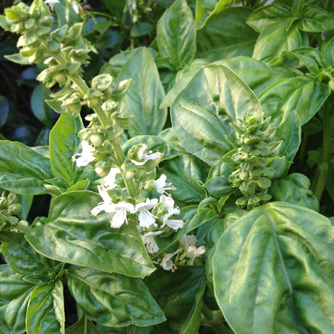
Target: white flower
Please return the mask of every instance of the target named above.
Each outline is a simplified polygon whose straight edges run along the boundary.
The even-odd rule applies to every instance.
[[[166,180],[167,178],[165,174],[162,174],[159,179],[158,178],[155,182],[155,185],[157,192],[161,194],[165,194],[166,192],[166,190],[175,190],[175,188],[171,186],[171,183],[167,184],[170,187],[165,187],[166,185]]]
[[[143,162],[139,162],[135,160],[131,159],[131,162],[136,165],[138,166],[143,165],[149,160],[154,160],[159,158],[159,152],[157,153],[152,153],[152,151],[147,152],[147,145],[143,145],[138,151],[137,156],[139,161],[140,160],[144,160]]]
[[[115,213],[111,221],[110,221],[112,229],[113,228],[118,228],[122,226],[127,219],[127,212],[134,213],[134,206],[130,203],[128,203],[124,201],[123,201],[116,204],[114,204],[114,211]]]
[[[177,269],[173,262],[172,262],[171,258],[180,251],[178,250],[173,253],[165,253],[163,258],[160,264],[163,268],[163,269],[168,271],[170,270],[175,271],[173,270]]]
[[[115,205],[113,204],[111,199],[107,191],[108,189],[104,187],[98,186],[99,193],[103,200],[103,202],[99,203],[98,206],[97,206],[91,210],[92,215],[96,216],[97,215],[102,211],[104,211],[108,213],[111,213],[115,211]]]
[[[187,252],[187,256],[189,259],[189,264],[192,265],[194,261],[195,258],[205,253],[205,248],[204,246],[196,247],[195,246],[197,242],[197,238],[193,235],[184,235],[179,241],[181,245],[185,248]]]
[[[91,162],[95,160],[95,158],[93,154],[95,151],[94,147],[89,145],[87,141],[82,141],[82,153],[78,153],[72,156],[72,160],[76,162],[77,166],[78,167],[82,167],[87,165]]]
[[[157,199],[148,199],[144,202],[140,203],[135,206],[135,212],[139,212],[138,219],[139,217],[140,226],[145,227],[149,227],[154,224],[155,224],[155,218],[148,210],[152,208],[158,203]]]
[[[106,177],[105,175],[104,182],[104,186],[108,189],[112,189],[116,187],[117,186],[115,182],[115,178],[118,173],[120,173],[120,170],[117,168],[111,168],[110,171]]]
[[[154,239],[155,236],[159,235],[165,231],[158,231],[156,232],[149,232],[141,236],[142,240],[145,245],[148,252],[148,253],[153,254],[157,253],[159,250],[159,248],[157,244]]]
[[[166,225],[170,227],[175,230],[180,229],[178,228],[183,228],[184,224],[185,223],[181,220],[169,220],[169,218],[173,215],[179,215],[180,213],[180,209],[178,208],[174,208],[174,201],[171,196],[167,196],[164,195],[160,196],[160,202],[165,202],[167,207],[168,213],[159,218],[163,224],[161,227],[163,227]]]
[[[53,12],[54,8],[54,5],[60,2],[58,1],[60,0],[45,0],[44,3],[49,5],[50,8]]]

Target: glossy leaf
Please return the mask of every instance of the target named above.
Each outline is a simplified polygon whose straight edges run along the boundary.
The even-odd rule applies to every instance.
[[[53,125],[53,123],[51,117],[51,110],[50,106],[44,101],[50,98],[50,90],[46,88],[43,84],[39,84],[34,90],[32,95],[31,98],[31,108],[35,116],[46,126],[51,129]]]
[[[308,32],[321,32],[334,29],[334,16],[330,14],[330,13],[323,9],[318,6],[306,5],[308,6],[304,6],[302,13],[302,19],[298,24],[298,28],[303,31]]]
[[[36,284],[47,282],[55,276],[56,267],[58,263],[54,261],[45,258],[35,251],[25,239],[23,233],[3,232],[0,235],[0,240],[2,244],[2,250],[7,262],[13,271],[22,275],[24,275],[23,279]],[[24,277],[28,276],[27,279]]]
[[[190,204],[198,203],[205,198],[205,192],[199,184],[199,182],[205,182],[206,172],[208,166],[200,160],[195,157],[188,155],[184,154],[180,156],[171,160],[165,162],[163,168],[161,172],[167,176],[168,182],[169,180],[176,189],[172,194],[174,200],[181,203]]]
[[[32,149],[20,143],[6,141],[2,141],[0,148],[1,161],[0,162],[0,187],[18,194],[25,195],[33,195],[46,193],[46,190],[43,185],[45,179],[49,179],[54,177],[52,171],[49,160],[42,155],[36,152]]]
[[[156,269],[151,263],[136,226],[132,224],[128,225],[124,224],[121,228],[110,228],[110,223],[111,215],[106,213],[101,213],[95,218],[90,211],[102,200],[98,194],[88,191],[83,191],[77,192],[73,191],[60,196],[53,201],[48,220],[46,224],[35,228],[26,234],[26,239],[37,251],[50,258],[60,261],[105,271],[119,273],[133,277],[144,277],[152,272]]]
[[[0,128],[6,123],[9,112],[9,104],[7,100],[4,96],[0,95]]]
[[[105,273],[94,269],[71,266],[67,273],[68,286],[72,295],[83,311],[86,317],[103,325],[112,327],[114,326],[121,327],[133,324],[140,326],[145,326],[153,324],[157,324],[165,321],[165,316],[149,292],[142,280],[138,278],[132,278],[116,274]]]
[[[254,47],[258,34],[245,23],[247,18],[251,12],[249,8],[241,7],[217,8],[207,20],[205,26],[197,32],[197,57],[203,58],[207,58],[213,61],[240,56],[251,56],[253,52]]]
[[[334,45],[334,37],[329,40],[324,42],[321,46],[321,52],[324,56],[327,61],[331,64],[334,63],[333,61],[334,59],[334,53],[333,49]]]
[[[100,332],[94,325],[92,321],[88,319],[83,315],[82,316],[78,321],[78,322],[71,326],[67,328],[66,329],[65,333],[68,334],[100,334]]]
[[[292,51],[283,51],[278,59],[271,62],[277,65],[283,65],[298,68],[306,66],[311,73],[318,74],[322,69],[326,69],[331,65],[324,57],[320,51],[316,49],[308,47],[302,47],[304,48],[299,48]]]
[[[273,4],[261,7],[251,13],[247,19],[246,23],[250,26],[255,30],[260,33],[271,24],[279,21],[286,20],[294,16],[290,7],[286,6],[287,5],[276,3],[278,4]]]
[[[257,60],[264,61],[269,61],[279,56],[282,51],[291,50],[304,46],[308,46],[308,37],[306,33],[299,30],[297,24],[292,24],[290,28],[286,30],[286,21],[278,21],[266,27],[257,39],[252,57]]]
[[[132,136],[143,134],[156,135],[161,131],[165,123],[167,115],[166,109],[159,109],[159,106],[165,95],[154,60],[150,52],[145,48],[139,48],[128,60],[123,67],[119,75],[118,82],[127,79],[131,79],[132,81],[129,89],[125,97],[121,103],[121,107],[133,114],[134,116],[133,120],[130,124],[129,131]]]
[[[64,298],[64,290],[63,286],[62,281],[58,279],[55,283],[55,284],[54,288],[52,292],[53,300],[53,304],[55,312],[56,318],[60,325],[60,330],[61,334],[65,334],[65,319]]]
[[[187,0],[176,0],[171,7],[168,8],[160,19],[157,24],[157,41],[160,57],[168,61],[171,67],[177,69],[182,68],[193,60],[196,52],[196,31],[193,16],[191,10],[187,4]]]
[[[8,265],[1,265],[0,268],[0,334],[20,334],[24,332],[26,327],[25,324],[25,319],[27,307],[34,285],[22,280],[22,275],[13,272]]]
[[[330,92],[328,85],[317,82],[310,78],[303,76],[305,77],[299,77],[283,80],[273,85],[259,95],[259,99],[266,117],[270,116],[274,119],[276,124],[289,113],[293,110],[296,110],[300,119],[301,125],[303,125],[314,116],[329,96]]]
[[[334,320],[332,314],[334,299],[334,229],[327,218],[313,211],[297,205],[281,202],[274,202],[253,210],[236,221],[227,229],[218,242],[213,261],[213,274],[216,298],[225,318],[236,333],[244,334],[253,333],[319,333],[328,334],[332,333],[334,328]]]
[[[59,119],[51,131],[50,136],[50,158],[51,166],[56,177],[61,177],[68,186],[73,185],[77,180],[84,169],[77,169],[75,162],[72,161],[72,157],[78,150],[80,144],[80,140],[78,137],[78,133],[83,127],[82,121],[80,116],[74,117],[68,114],[63,114]]]
[[[261,107],[255,95],[250,89],[233,71],[222,65],[209,65],[201,69],[191,80],[178,96],[173,104],[171,112],[173,127],[181,143],[191,153],[210,165],[214,164],[225,154],[233,148],[227,141],[224,136],[228,134],[233,134],[234,132],[230,126],[230,122],[235,122],[239,119],[241,119],[246,111],[255,114],[261,113]]]
[[[50,284],[38,285],[36,286],[32,293],[28,306],[26,318],[27,330],[27,334],[60,334],[60,325],[56,318],[54,304],[53,291],[55,287],[55,283],[48,283]]]
[[[179,267],[174,273],[160,269],[144,281],[155,299],[163,310],[167,318],[167,322],[160,325],[148,328],[143,332],[141,328],[135,327],[129,328],[128,334],[157,333],[168,333],[191,334],[197,333],[200,325],[201,317],[200,318],[203,294],[206,286],[205,273],[204,267]],[[177,286],[174,282],[178,282]]]
[[[315,211],[319,211],[319,203],[318,201],[310,189],[311,184],[309,179],[305,175],[297,173],[293,173],[284,178],[273,182],[272,186],[270,187],[269,192],[271,194],[274,201],[282,201],[303,206],[307,208]]]

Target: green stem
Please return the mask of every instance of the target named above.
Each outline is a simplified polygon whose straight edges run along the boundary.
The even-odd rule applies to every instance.
[[[318,177],[317,182],[315,186],[314,194],[320,203],[324,189],[325,189],[326,182],[329,168],[331,155],[331,122],[332,114],[328,114],[323,123],[323,154],[320,168],[318,164],[317,171]]]
[[[22,224],[19,222],[13,227],[20,231],[24,233],[27,233],[30,229],[31,228],[27,226]]]
[[[107,115],[104,111],[100,105],[93,107],[93,109],[97,114],[101,124],[105,128],[110,125],[110,121]],[[85,81],[79,76],[75,75],[76,76],[68,76],[77,86],[80,90],[83,95],[88,92],[89,88]],[[121,144],[113,143],[113,147],[115,151],[118,163],[118,167],[121,167],[125,160],[125,157],[120,145]],[[122,175],[130,196],[134,198],[136,195],[136,188],[134,183],[132,179],[127,179],[122,171]],[[66,66],[67,61],[61,52],[56,52],[51,54],[61,66]],[[46,43],[42,42],[44,48],[48,53],[48,48]]]

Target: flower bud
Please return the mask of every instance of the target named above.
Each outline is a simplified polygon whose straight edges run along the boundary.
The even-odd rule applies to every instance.
[[[134,176],[134,171],[127,171],[125,175],[126,178],[128,179],[132,179]]]
[[[101,177],[107,176],[109,172],[110,168],[99,167],[95,167],[95,172]]]
[[[91,135],[89,139],[91,143],[95,146],[99,146],[103,143],[104,139],[104,137],[100,134],[95,134]]]
[[[14,215],[18,215],[22,212],[22,208],[21,204],[17,203],[10,205],[7,212],[9,213],[7,214]]]
[[[0,209],[6,209],[8,204],[7,202],[7,198],[5,197],[0,197]]]

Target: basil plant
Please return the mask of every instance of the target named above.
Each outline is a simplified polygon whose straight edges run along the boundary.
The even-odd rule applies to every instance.
[[[26,66],[36,66],[40,104],[58,114],[45,145],[29,146],[0,137],[0,238],[3,263],[0,267],[0,334],[112,334],[173,334],[334,334],[334,197],[333,151],[334,102],[334,2],[317,0],[234,1],[230,0],[120,1],[106,4],[110,14],[88,11],[87,4],[71,0],[34,0],[30,6],[19,0],[0,17],[1,28],[17,35],[17,53],[5,56],[9,61]],[[132,26],[126,47],[105,59],[106,50],[85,33],[92,22],[109,39],[117,27]],[[93,74],[86,69],[97,59],[101,61]]]

